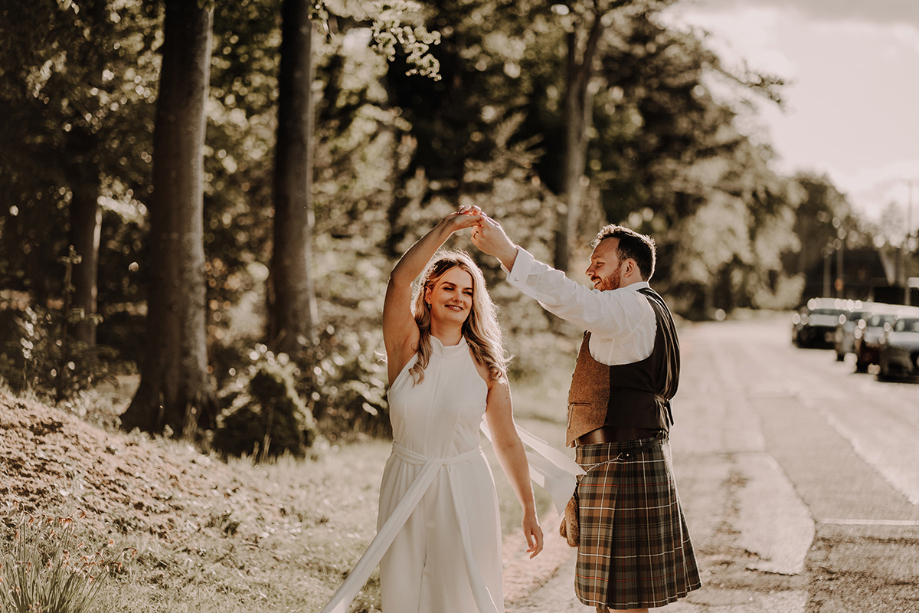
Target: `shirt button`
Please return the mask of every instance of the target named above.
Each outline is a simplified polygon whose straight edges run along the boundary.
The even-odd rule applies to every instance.
[[[433,520],[427,520],[426,525],[429,528],[434,528],[435,526],[435,521]]]

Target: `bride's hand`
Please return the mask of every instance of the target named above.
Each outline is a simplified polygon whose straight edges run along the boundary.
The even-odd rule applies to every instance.
[[[445,217],[442,223],[446,223],[451,233],[464,229],[476,227],[481,227],[484,217],[479,207],[475,206],[464,205],[455,212],[450,214]]]
[[[544,538],[543,533],[537,519],[535,512],[524,514],[522,528],[528,544],[527,553],[530,553],[530,558],[534,557],[542,551],[544,546]]]

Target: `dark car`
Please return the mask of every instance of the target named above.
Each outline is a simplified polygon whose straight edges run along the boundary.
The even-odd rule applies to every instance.
[[[836,325],[840,322],[840,316],[845,314],[849,311],[845,300],[828,298],[812,298],[792,315],[792,342],[798,347],[834,347]]]
[[[879,355],[880,377],[903,376],[914,376],[919,375],[919,313],[912,315],[899,317],[893,324],[891,329],[886,335],[880,346]]]
[[[899,317],[908,315],[913,316],[919,309],[909,307],[890,305],[890,309],[879,310],[873,313],[867,318],[860,321],[854,332],[855,340],[856,372],[867,372],[869,365],[878,363],[881,344],[884,340],[885,336],[891,329]]]
[[[890,305],[879,303],[854,301],[850,311],[841,316],[834,333],[834,346],[837,361],[844,361],[846,354],[854,352],[855,330],[860,320],[866,319],[876,310],[882,310]]]

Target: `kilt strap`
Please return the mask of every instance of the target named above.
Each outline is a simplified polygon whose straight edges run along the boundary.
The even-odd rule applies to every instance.
[[[620,452],[614,457],[605,461],[590,465],[586,468],[582,467],[587,472],[599,467],[613,463],[626,460],[633,455],[638,455],[652,449],[666,440],[667,435],[664,431],[660,431],[659,433],[642,445],[636,448]]]

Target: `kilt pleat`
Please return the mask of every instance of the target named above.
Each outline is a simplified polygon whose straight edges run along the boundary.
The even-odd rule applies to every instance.
[[[576,592],[581,602],[593,606],[604,605],[611,609],[650,608],[663,606],[702,586],[689,534],[674,481],[669,443],[666,439],[646,450],[609,463],[621,453],[627,453],[648,443],[651,439],[635,441],[578,446],[575,459],[587,473],[579,478],[578,488],[580,536],[575,580]]]

